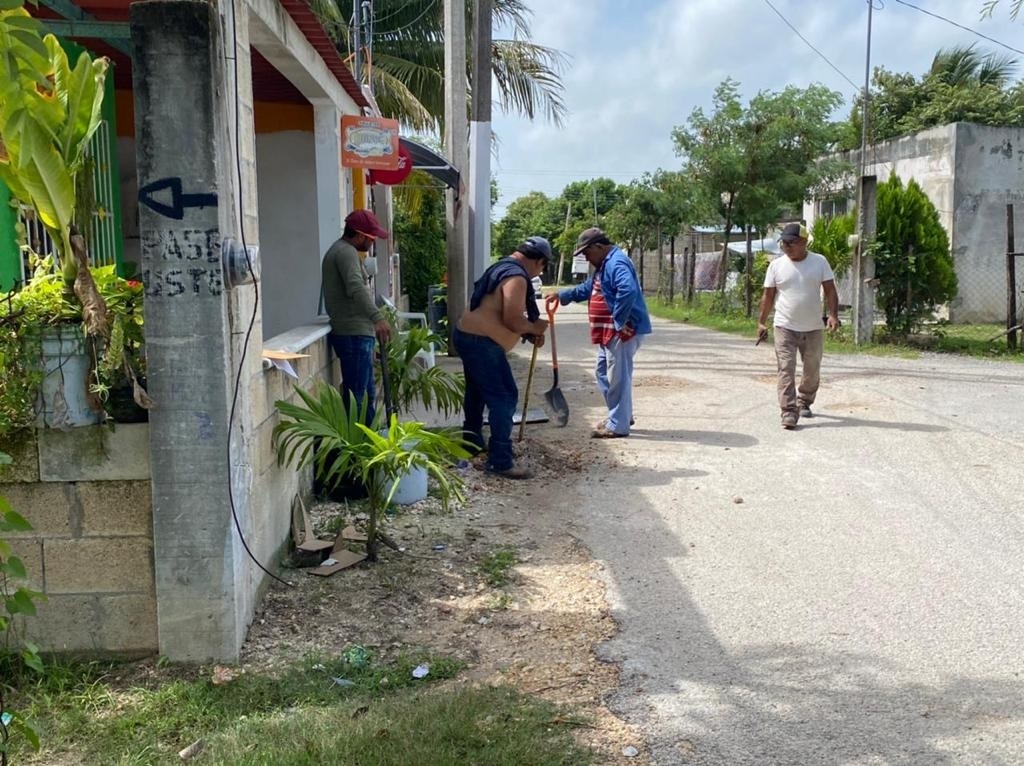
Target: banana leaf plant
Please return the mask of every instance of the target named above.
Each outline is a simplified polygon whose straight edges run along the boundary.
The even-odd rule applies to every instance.
[[[42,35],[41,25],[20,6],[0,11],[0,91],[0,178],[10,189],[14,197],[31,206],[53,242],[67,290],[73,293],[80,305],[85,332],[90,336],[108,336],[107,309],[89,270],[85,242],[76,225],[76,215],[92,214],[77,210],[76,179],[86,163],[88,144],[101,122],[101,110],[108,60],[81,53],[73,67],[55,35]]]
[[[311,466],[325,486],[332,487],[355,475],[367,486],[369,493],[366,551],[368,560],[375,561],[377,557],[380,523],[402,478],[414,469],[424,469],[434,481],[438,495],[447,511],[451,502],[464,500],[464,481],[454,470],[456,462],[471,457],[455,430],[431,431],[418,422],[401,422],[393,415],[386,429],[379,428],[380,422],[365,426],[366,404],[351,397],[347,404],[336,387],[323,383],[311,392],[295,388],[302,404],[278,401],[274,404],[282,417],[273,433],[279,464],[292,466],[298,470]]]

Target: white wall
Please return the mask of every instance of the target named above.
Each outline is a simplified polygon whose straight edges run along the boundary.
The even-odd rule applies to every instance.
[[[948,233],[958,279],[958,295],[949,305],[949,320],[956,322],[987,322],[1002,323],[1005,319],[1006,291],[1005,257],[1006,247],[1006,204],[1016,204],[1018,227],[1024,233],[1024,186],[1024,129],[954,123],[869,147],[865,171],[867,175],[875,175],[880,186],[895,172],[905,183],[914,178],[936,208],[941,222]],[[1018,263],[1018,303],[1024,298],[1024,263]],[[806,202],[804,212],[809,225],[813,225],[814,205]],[[1023,233],[1017,237],[1017,252],[1024,250]],[[858,152],[849,152],[848,159],[857,167]]]
[[[297,326],[310,323],[316,317],[320,291],[320,262],[323,254],[319,252],[316,211],[316,183],[313,134],[297,130],[256,135],[257,172],[259,179],[259,236],[262,273],[261,296],[264,338],[270,338]]]
[[[950,307],[952,321],[1002,323],[1006,317],[1006,254],[1007,246],[1006,205],[1011,202],[1015,207],[1016,231],[1016,252],[1024,252],[1024,129],[996,127],[959,123],[955,154],[955,202],[952,213],[951,241],[959,284],[959,294]],[[1018,311],[1022,304],[1024,259],[1017,258]]]

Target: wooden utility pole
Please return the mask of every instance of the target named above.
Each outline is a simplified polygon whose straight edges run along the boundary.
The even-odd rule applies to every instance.
[[[467,192],[467,102],[465,0],[444,0],[444,21],[445,113],[444,136],[447,157],[460,174],[459,190],[446,191],[447,249],[447,303],[449,328],[453,328],[467,305],[470,275],[467,250],[468,227]]]
[[[486,268],[490,258],[490,213],[491,209],[490,190],[491,103],[492,38],[492,0],[474,0],[474,47],[471,118],[469,134],[470,150],[469,166],[470,206],[470,282],[479,277]]]

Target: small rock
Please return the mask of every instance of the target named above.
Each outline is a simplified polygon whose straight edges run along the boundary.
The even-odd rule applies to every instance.
[[[742,504],[744,501],[742,497],[738,496],[734,496],[731,501],[735,504]]]
[[[625,757],[633,758],[639,755],[639,750],[635,747],[630,745],[623,748],[622,753]]]

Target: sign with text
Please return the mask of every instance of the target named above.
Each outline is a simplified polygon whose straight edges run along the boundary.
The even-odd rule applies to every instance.
[[[346,167],[385,170],[397,170],[399,166],[399,122],[394,119],[345,115],[341,119],[342,166]]]

